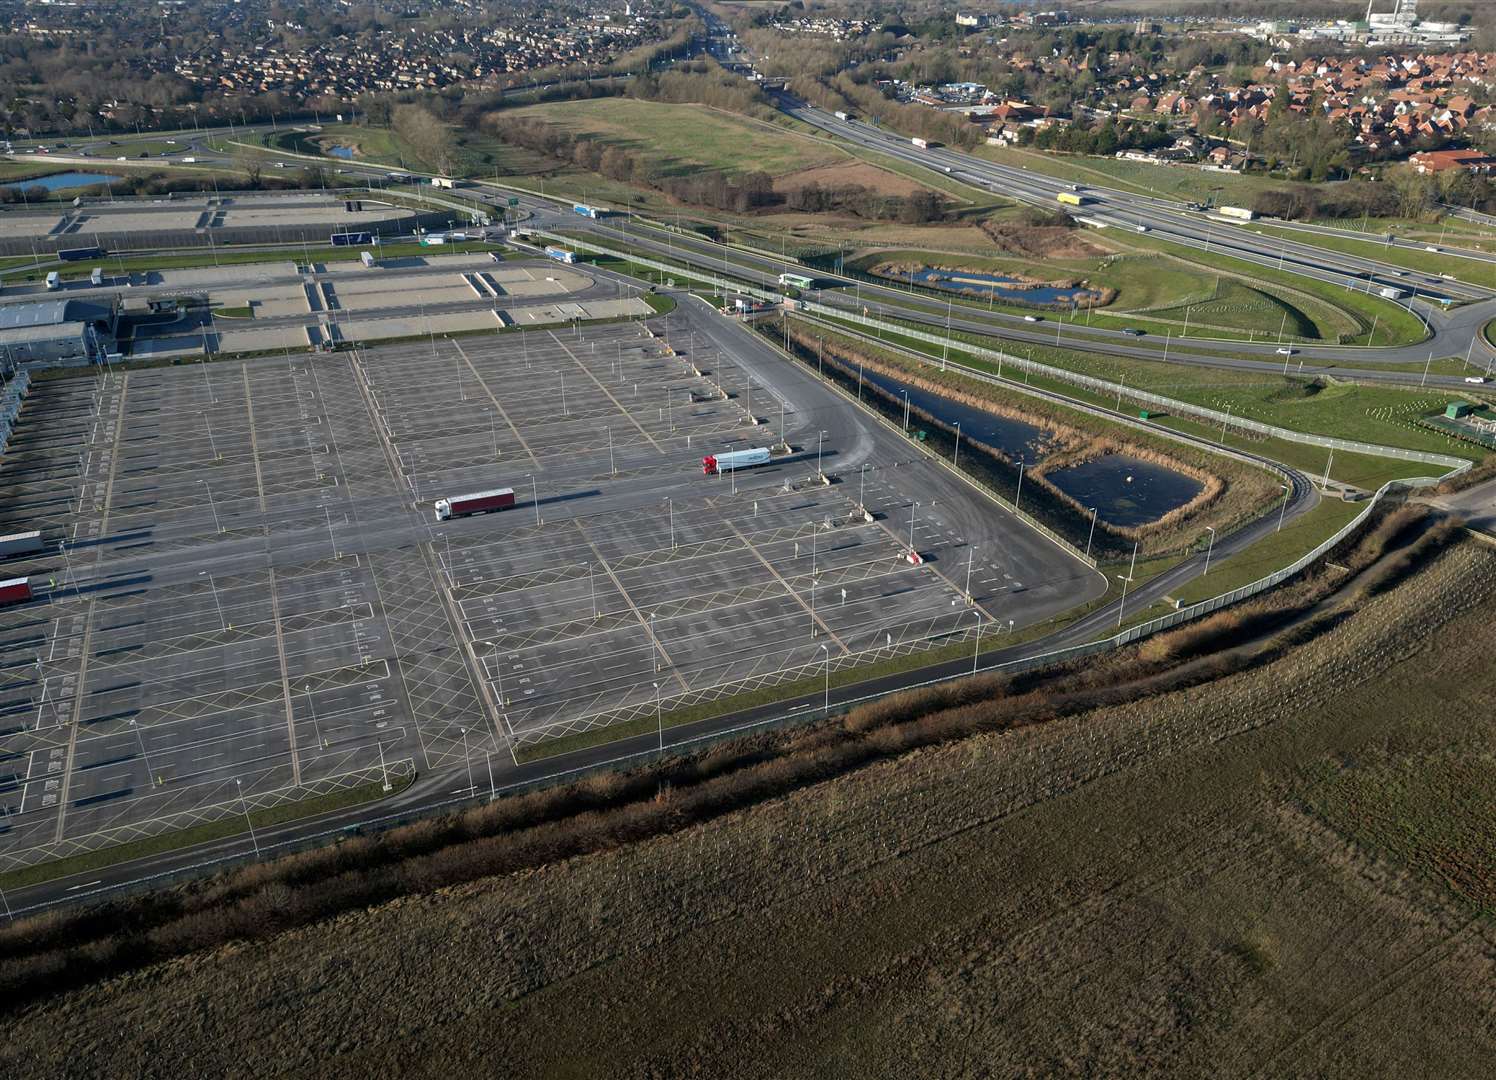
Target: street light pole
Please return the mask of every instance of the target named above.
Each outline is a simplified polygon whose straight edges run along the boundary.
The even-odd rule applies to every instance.
[[[211,492],[211,485],[205,480],[201,480],[200,483],[204,484],[210,504],[210,508],[214,519],[216,531],[220,533],[224,531],[222,527],[216,511],[216,505]]]
[[[135,718],[131,718],[129,724],[136,734],[140,749],[147,771],[151,786],[155,787],[155,775],[151,767],[147,750],[143,740],[143,736]]]
[[[957,468],[959,463],[959,447],[961,431],[961,425],[959,421],[955,425],[955,444],[953,456],[953,468]]]
[[[657,727],[658,737],[659,759],[663,761],[663,737],[662,706],[659,683],[655,682],[653,685],[656,695],[657,711]]]
[[[1138,548],[1138,543],[1136,540],[1131,565],[1128,576],[1122,578],[1124,585],[1121,599],[1119,603],[1118,628],[1120,629],[1122,624],[1128,585],[1133,579]]]
[[[1284,494],[1283,503],[1280,512],[1280,519],[1276,531],[1281,531],[1286,513],[1291,487],[1285,484],[1280,486],[1283,490]]]
[[[829,644],[823,643],[821,647],[824,655],[825,683],[823,701],[823,714],[829,717]]]
[[[532,500],[534,504],[536,523],[537,529],[541,524],[541,520],[540,509],[538,501],[538,485],[535,474],[531,473],[530,477],[532,481]]]
[[[303,689],[308,701],[309,711],[314,723],[314,729],[319,747],[326,747],[320,732],[320,724],[316,716],[314,703],[311,696],[309,684],[304,684]]]
[[[1089,558],[1097,517],[1097,507],[1091,508],[1092,520],[1088,534],[1088,539],[1085,553],[1087,558]]]
[[[1210,536],[1204,568],[1202,572],[1202,576],[1208,575],[1209,568],[1216,531],[1214,527],[1206,526],[1207,530],[1210,532]]]
[[[200,571],[200,576],[206,576],[210,584],[210,588],[220,620],[220,629],[223,630],[227,629],[222,609],[217,596],[215,583],[211,572],[205,571]]]
[[[254,830],[252,820],[247,807],[247,803],[242,792],[242,783],[237,777],[235,780],[236,788],[241,805],[241,809],[245,816],[256,857],[260,857],[260,851]]]

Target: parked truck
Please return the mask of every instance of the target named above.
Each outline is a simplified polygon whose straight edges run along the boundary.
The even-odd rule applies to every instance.
[[[437,521],[446,520],[456,517],[511,508],[516,504],[515,494],[512,488],[501,488],[461,495],[437,500],[434,505]]]
[[[1217,211],[1220,215],[1241,220],[1253,220],[1256,216],[1255,211],[1247,208],[1228,206],[1218,206]]]
[[[33,595],[29,579],[24,577],[0,581],[0,606],[4,606],[30,600]]]
[[[770,452],[768,448],[754,448],[745,450],[726,452],[702,458],[703,474],[713,475],[764,464],[770,462]]]
[[[35,530],[0,536],[0,558],[7,558],[38,553],[43,549],[40,531]]]

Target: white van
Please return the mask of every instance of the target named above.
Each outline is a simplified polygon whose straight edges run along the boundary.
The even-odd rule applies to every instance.
[[[60,274],[56,271],[48,272],[45,283],[47,290],[54,291],[61,288]]]
[[[1464,382],[1472,384],[1483,384],[1488,380],[1483,376],[1478,375],[1474,376],[1469,376],[1465,377]]]

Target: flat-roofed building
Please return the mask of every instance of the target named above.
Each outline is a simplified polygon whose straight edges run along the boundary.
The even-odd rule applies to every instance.
[[[113,305],[81,300],[55,299],[0,305],[0,360],[7,369],[30,363],[63,364],[83,364],[103,361],[106,355],[117,350],[117,312]]]

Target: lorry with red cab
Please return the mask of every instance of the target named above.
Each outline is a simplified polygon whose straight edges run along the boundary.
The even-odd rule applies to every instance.
[[[0,581],[0,605],[8,605],[32,599],[33,594],[28,579],[23,577]]]
[[[434,505],[437,520],[447,520],[454,517],[505,509],[513,507],[516,502],[513,488],[502,488],[461,495],[437,500]]]
[[[703,474],[714,475],[740,469],[764,464],[770,461],[770,452],[768,448],[756,448],[705,456],[702,460]]]

